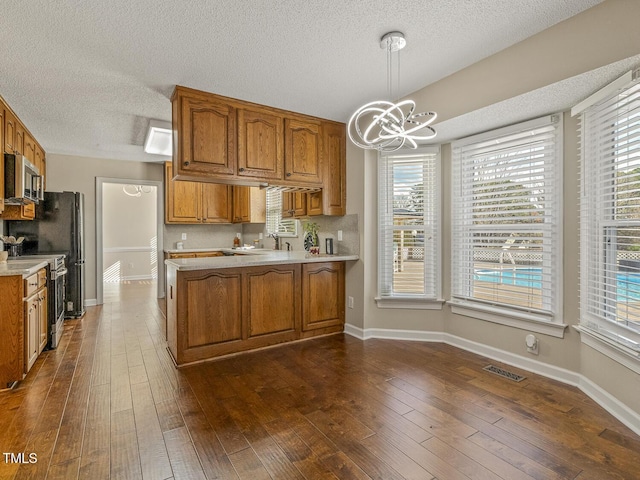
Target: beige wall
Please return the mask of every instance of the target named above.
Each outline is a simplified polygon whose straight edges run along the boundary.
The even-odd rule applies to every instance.
[[[608,0],[603,3],[487,59],[411,95],[412,99],[437,111],[441,119],[449,119],[640,53],[640,31],[635,24],[640,16],[640,2],[632,0]],[[478,344],[582,375],[626,405],[640,417],[639,376],[627,368],[613,361],[581,343],[579,334],[572,328],[567,328],[563,339],[535,333],[540,340],[540,352],[537,357],[527,353],[524,341],[527,331],[454,314],[446,304],[442,310],[390,310],[377,308],[375,300],[377,285],[377,221],[376,154],[369,151],[358,154],[349,149],[348,161],[349,211],[358,214],[363,220],[361,231],[363,267],[348,278],[347,288],[356,291],[360,284],[364,286],[362,302],[363,317],[352,321],[353,326],[365,329],[415,330],[417,339],[421,332],[447,333]],[[565,114],[564,132],[563,311],[563,322],[572,325],[577,323],[579,318],[578,275],[578,163],[576,120]],[[442,272],[444,298],[449,299],[451,278],[450,223],[450,184],[451,180],[450,145],[442,145],[443,243]]]
[[[157,254],[158,236],[157,213],[157,187],[148,185],[149,192],[142,194],[138,197],[127,195],[123,190],[124,185],[117,183],[103,183],[103,268],[105,281],[116,282],[125,279],[144,279],[157,278],[158,259]]]
[[[50,154],[47,158],[47,191],[76,191],[84,193],[85,201],[85,211],[86,289],[86,299],[90,302],[96,300],[96,177],[163,181],[163,164],[133,162]]]

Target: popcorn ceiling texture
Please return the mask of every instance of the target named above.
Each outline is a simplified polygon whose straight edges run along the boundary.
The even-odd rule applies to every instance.
[[[297,0],[273,0],[262,2],[243,0],[196,0],[172,2],[116,0],[99,2],[69,0],[26,2],[22,0],[3,0],[0,21],[0,55],[5,66],[0,83],[0,92],[48,153],[140,161],[158,161],[158,157],[146,154],[141,150],[149,119],[171,120],[170,96],[176,83],[248,101],[346,122],[353,111],[364,102],[386,95],[386,59],[378,41],[386,31],[403,30],[409,44],[400,55],[400,96],[413,92],[599,3],[602,0],[498,0],[466,1],[458,0],[381,2],[377,0],[304,2]]]

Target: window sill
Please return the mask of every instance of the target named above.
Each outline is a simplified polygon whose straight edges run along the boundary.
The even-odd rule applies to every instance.
[[[640,374],[640,353],[616,342],[609,338],[581,325],[576,325],[572,327],[580,333],[581,342],[626,367],[630,369],[636,373]]]
[[[529,332],[533,332],[547,335],[559,338],[564,338],[564,332],[568,325],[561,323],[555,323],[533,315],[515,311],[509,312],[495,308],[466,303],[450,301],[449,304],[453,313],[482,320],[525,330]]]
[[[446,302],[442,299],[428,299],[404,297],[376,297],[375,299],[378,308],[414,309],[437,310],[442,310],[442,306]]]

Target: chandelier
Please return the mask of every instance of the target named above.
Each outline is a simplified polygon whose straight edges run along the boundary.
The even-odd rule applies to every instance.
[[[364,149],[376,149],[383,152],[392,152],[404,147],[417,148],[419,142],[430,140],[436,136],[436,131],[429,125],[438,117],[435,112],[414,113],[416,106],[413,100],[404,100],[396,103],[384,100],[378,100],[366,104],[359,108],[350,118],[347,129],[349,137],[354,144]],[[399,51],[406,46],[406,41],[402,32],[391,32],[386,34],[381,38],[380,45],[387,52],[387,83],[389,98],[392,99],[392,54],[396,53],[398,60],[398,79],[399,77]]]

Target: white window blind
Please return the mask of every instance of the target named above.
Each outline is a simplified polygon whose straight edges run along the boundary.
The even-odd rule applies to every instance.
[[[276,187],[268,187],[266,191],[266,223],[267,235],[276,234],[283,237],[293,237],[297,236],[297,223],[295,219],[282,219],[282,190]]]
[[[581,152],[581,257],[580,268],[581,326],[606,337],[610,340],[635,352],[640,353],[640,84],[637,73],[629,76],[625,86],[608,92],[607,97],[583,110],[580,118]]]
[[[452,301],[460,305],[491,310],[512,315],[519,311],[522,318],[553,322],[559,309],[561,283],[559,279],[561,262],[559,228],[561,207],[562,123],[560,114],[530,121],[457,141],[452,143]]]
[[[379,259],[378,276],[379,298],[389,298],[436,299],[440,296],[439,233],[440,204],[439,151],[436,147],[405,154],[398,152],[381,156],[379,162],[379,242],[378,249]]]

